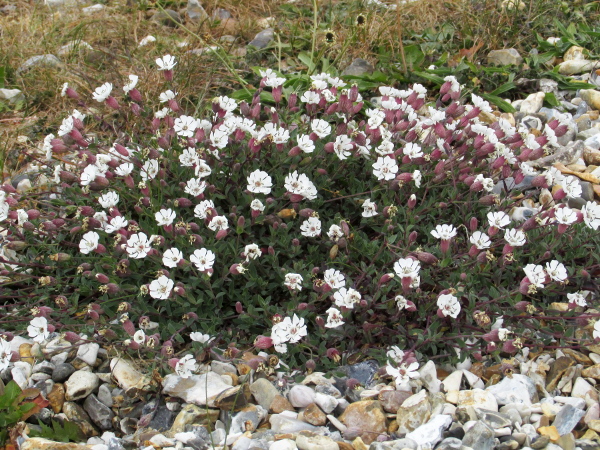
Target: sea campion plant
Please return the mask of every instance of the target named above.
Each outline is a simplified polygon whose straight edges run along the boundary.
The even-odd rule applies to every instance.
[[[269,69],[260,71],[260,85],[249,103],[224,96],[213,99],[212,109],[202,118],[187,115],[178,102],[176,60],[168,54],[156,62],[164,77],[164,90],[158,99],[145,100],[134,74],[120,96],[109,82],[97,88],[90,106],[71,87],[62,89],[78,106],[43,143],[46,159],[40,162],[52,182],[42,191],[19,195],[11,185],[1,187],[0,216],[4,236],[1,327],[15,334],[28,326],[28,335],[42,343],[56,336],[76,343],[84,333],[97,341],[161,355],[180,376],[188,376],[198,368],[196,361],[209,355],[228,359],[251,347],[281,356],[288,365],[298,366],[316,358],[326,367],[358,352],[367,357],[388,356],[388,372],[399,385],[413,378],[418,362],[426,358],[454,359],[511,356],[523,347],[584,346],[599,336],[593,278],[600,268],[592,239],[600,223],[600,205],[589,201],[579,210],[568,207],[567,200],[582,195],[578,181],[553,167],[537,170],[531,162],[558,147],[557,139],[568,130],[568,117],[559,114],[536,136],[502,118],[491,123],[492,107],[476,95],[466,99],[457,80],[448,76],[436,100],[419,84],[402,89],[380,86],[381,107],[367,108],[358,88],[326,73],[311,76],[307,90],[295,92],[283,76]],[[525,216],[513,213],[536,200],[536,188],[552,189],[554,201],[529,208]],[[534,189],[522,193],[509,188],[527,177]]]

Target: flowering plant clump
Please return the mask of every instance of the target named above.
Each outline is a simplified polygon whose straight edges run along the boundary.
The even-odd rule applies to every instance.
[[[156,62],[164,77],[164,91],[155,102],[145,103],[134,74],[120,98],[117,87],[106,83],[92,93],[93,109],[68,114],[57,133],[44,140],[47,176],[54,181],[48,191],[21,196],[8,184],[0,192],[0,218],[6,245],[2,246],[2,291],[15,299],[15,308],[2,310],[4,328],[11,326],[40,342],[71,331],[143,351],[160,352],[175,372],[186,378],[199,367],[193,356],[173,357],[191,345],[196,349],[232,357],[251,346],[281,355],[291,365],[301,365],[316,354],[333,363],[354,352],[383,357],[389,345],[396,347],[386,370],[400,385],[413,378],[421,357],[451,359],[512,354],[524,346],[582,346],[598,337],[593,276],[598,273],[598,256],[591,239],[600,224],[600,205],[587,201],[580,210],[567,207],[567,200],[582,195],[577,180],[552,167],[536,170],[531,162],[557,147],[557,138],[567,132],[568,118],[558,114],[537,137],[493,115],[489,104],[477,96],[465,96],[453,76],[446,80],[437,99],[430,101],[425,88],[418,84],[402,89],[380,86],[381,107],[367,108],[357,87],[327,74],[312,75],[303,89],[286,84],[285,78],[271,70],[260,71],[261,85],[247,102],[224,96],[213,99],[212,108],[203,118],[186,115],[178,103],[176,59],[168,54]],[[553,189],[553,202],[536,205],[536,191],[494,193],[496,188],[521,183],[528,176],[536,188]],[[526,204],[534,205],[524,220],[512,213]]]

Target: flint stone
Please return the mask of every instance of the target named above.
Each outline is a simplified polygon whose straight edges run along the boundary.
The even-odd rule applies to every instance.
[[[274,36],[274,28],[268,28],[264,30],[255,35],[254,39],[248,43],[248,46],[252,46],[258,49],[262,49],[268,46],[269,43],[273,40]]]
[[[580,60],[572,60],[570,61],[564,61],[558,65],[558,72],[563,75],[571,75],[583,73],[592,71],[600,67],[600,61]]]
[[[178,26],[182,23],[182,19],[179,13],[173,10],[167,9],[158,11],[152,16],[151,20],[161,25],[169,27],[173,27],[173,28]]]
[[[437,375],[436,367],[434,362],[430,360],[424,366],[419,369],[420,378],[423,382],[425,386],[430,393],[436,393],[440,391],[441,382],[438,380]]]
[[[538,112],[542,107],[545,96],[545,92],[538,92],[529,95],[525,100],[521,103],[519,111],[525,114],[533,114]]]
[[[248,384],[243,384],[228,388],[217,396],[214,401],[214,406],[222,410],[238,411],[248,405],[251,395]]]
[[[95,364],[100,346],[96,343],[87,343],[82,345],[78,349],[77,354],[77,358],[89,365],[92,366]]]
[[[135,368],[132,362],[124,359],[115,358],[111,360],[110,365],[111,372],[117,383],[125,392],[133,392],[137,390],[145,390],[151,382],[150,378],[143,374]]]
[[[65,443],[57,442],[42,438],[29,438],[20,445],[20,450],[89,450],[90,446],[86,444],[69,443]]]
[[[397,411],[396,420],[398,427],[397,433],[401,434],[405,434],[415,430],[422,424],[427,422],[431,415],[432,408],[426,390],[421,390],[420,392],[406,399]]]
[[[165,404],[160,404],[153,413],[150,421],[148,427],[157,431],[163,432],[169,430],[174,422],[175,418],[175,413],[167,408]]]
[[[386,432],[386,419],[382,408],[380,402],[372,400],[365,400],[352,403],[347,407],[339,419],[344,425],[350,429],[360,430],[362,439],[367,445],[375,440],[378,435]]]
[[[336,398],[330,395],[324,394],[317,392],[315,396],[315,402],[324,413],[328,414],[332,412],[337,406],[338,402]]]
[[[208,405],[212,407],[216,397],[222,392],[232,387],[223,382],[219,375],[211,372],[200,375],[193,375],[187,378],[183,378],[175,374],[170,374],[165,377],[163,381],[163,393],[183,399],[187,403],[191,403],[200,406]]]
[[[185,431],[186,425],[193,424],[198,424],[212,428],[219,416],[220,411],[215,409],[208,409],[205,407],[201,407],[191,404],[186,404],[179,412],[174,421],[171,427],[171,433],[179,433]]]
[[[512,426],[513,423],[510,417],[507,415],[493,411],[489,411],[478,408],[474,408],[478,418],[489,426],[494,429],[498,429]]]
[[[65,383],[64,383],[66,391],[65,397],[67,401],[72,401],[87,397],[89,395],[99,387],[99,377],[92,372],[79,370],[73,373]]]
[[[282,439],[272,443],[269,447],[269,450],[297,450],[297,446],[295,441],[291,439]]]
[[[437,415],[427,422],[405,436],[407,438],[416,442],[419,448],[433,448],[438,442],[442,440],[442,434],[452,423],[452,416],[446,415]]]
[[[103,384],[99,386],[99,387],[97,396],[98,400],[108,407],[112,407],[114,402],[111,391],[107,384]]]
[[[112,429],[112,420],[115,415],[107,406],[100,402],[95,395],[91,394],[86,399],[83,406],[85,410],[88,414],[93,422],[102,430],[107,430]]]
[[[73,402],[65,402],[63,406],[63,412],[70,421],[75,422],[86,437],[98,436],[97,430],[92,426],[90,422],[90,418],[86,411],[79,405]]]
[[[273,414],[269,419],[270,424],[273,431],[277,433],[296,433],[302,431],[314,431],[318,428],[314,426],[302,421],[280,414]]]
[[[462,450],[463,448],[462,441],[459,439],[452,437],[448,437],[443,440],[436,448],[436,450]]]
[[[303,385],[294,385],[290,390],[288,394],[288,399],[292,405],[297,408],[304,408],[313,403],[314,403],[316,395],[315,391],[311,388],[307,386]]]
[[[568,404],[563,406],[557,415],[552,425],[557,429],[559,435],[562,436],[572,431],[579,421],[585,414],[584,410],[576,408],[573,406]]]
[[[201,22],[208,19],[208,15],[198,0],[188,0],[187,8],[186,11],[189,18],[193,22]]]
[[[567,165],[575,163],[583,156],[584,142],[580,140],[569,143],[566,147],[556,149],[554,154],[529,162],[532,167],[543,168],[549,167],[558,162]]]
[[[14,104],[20,102],[24,102],[25,98],[24,94],[18,89],[8,89],[2,88],[0,91],[0,100],[5,100],[9,102],[9,104]]]
[[[43,55],[37,55],[32,57],[28,59],[17,69],[16,73],[20,74],[32,68],[37,67],[45,67],[49,68],[58,67],[62,65],[62,63],[55,55],[51,54],[47,54]]]
[[[404,401],[412,395],[411,391],[386,390],[382,390],[379,395],[378,398],[386,412],[396,414]]]
[[[259,405],[268,410],[276,396],[279,395],[279,392],[275,386],[271,382],[264,378],[260,378],[253,382],[250,386],[250,391]]]
[[[223,362],[219,361],[212,361],[211,364],[211,370],[216,373],[220,375],[224,375],[230,373],[237,374],[237,370],[233,364]]]
[[[329,437],[317,434],[313,432],[307,431],[301,431],[298,435],[296,439],[296,443],[297,447],[301,450],[339,450],[339,445]]]
[[[458,400],[457,407],[471,407],[484,409],[492,411],[498,411],[498,404],[493,394],[487,391],[480,389],[475,389],[471,390],[463,390],[458,392]]]
[[[523,59],[517,50],[513,48],[506,49],[494,50],[490,51],[487,56],[489,64],[501,66],[510,65],[518,65],[522,63]]]
[[[535,385],[529,377],[521,374],[513,374],[511,378],[505,377],[503,380],[496,384],[487,388],[486,391],[493,395],[499,405],[505,405],[511,403],[523,403],[530,406],[535,401],[537,401],[537,393]]]
[[[362,76],[366,74],[370,74],[374,72],[374,67],[365,60],[361,58],[355,58],[350,65],[345,68],[341,75],[344,76]]]
[[[479,450],[492,450],[494,445],[494,430],[482,421],[477,421],[465,434],[464,438],[462,440],[463,445]]]

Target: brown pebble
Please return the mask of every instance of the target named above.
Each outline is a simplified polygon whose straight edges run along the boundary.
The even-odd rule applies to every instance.
[[[312,403],[306,407],[302,414],[302,420],[312,425],[317,426],[322,426],[326,424],[327,418],[323,411],[314,403]]]
[[[286,398],[280,395],[276,395],[270,405],[269,411],[276,414],[282,413],[284,411],[295,411],[294,407],[291,404]]]

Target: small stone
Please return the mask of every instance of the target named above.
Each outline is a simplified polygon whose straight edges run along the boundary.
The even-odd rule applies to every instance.
[[[580,60],[572,60],[568,61],[564,61],[558,65],[558,72],[563,75],[571,75],[578,74],[586,72],[590,72],[600,67],[600,61]]]
[[[46,54],[44,55],[37,55],[32,57],[28,59],[17,69],[16,73],[20,74],[31,69],[35,67],[41,67],[52,68],[57,67],[62,65],[61,61],[53,54]]]
[[[463,377],[463,370],[456,370],[449,375],[443,380],[442,385],[443,389],[446,393],[453,391],[460,391],[460,389]]]
[[[495,398],[499,406],[500,405],[506,405],[510,403],[523,403],[530,406],[535,401],[537,401],[537,393],[535,385],[529,377],[519,374],[513,374],[512,377],[506,377],[496,384],[487,388],[486,391],[490,392]]]
[[[462,440],[463,445],[479,450],[492,450],[494,446],[494,430],[482,421],[477,421],[473,426],[469,428]]]
[[[411,396],[405,400],[397,411],[396,420],[399,434],[405,434],[413,431],[421,425],[430,419],[432,407],[426,390],[422,390],[418,393]]]
[[[366,74],[370,74],[374,72],[374,67],[367,61],[361,58],[355,58],[350,65],[345,68],[342,73],[342,76],[362,76]]]
[[[498,429],[512,426],[513,422],[509,416],[505,414],[492,411],[488,411],[477,408],[474,408],[478,418],[489,426],[493,429]]]
[[[72,401],[87,397],[89,395],[99,387],[99,379],[97,375],[91,372],[79,370],[73,373],[65,383],[65,391],[66,389],[65,397],[67,401]]]
[[[102,430],[107,430],[112,429],[112,420],[115,415],[108,407],[98,400],[98,399],[95,395],[91,394],[86,399],[83,406],[93,422]]]
[[[307,422],[315,426],[322,426],[326,424],[327,418],[325,413],[314,403],[312,403],[306,407],[306,408],[302,413],[302,419]]]
[[[145,391],[151,383],[151,379],[140,372],[140,371],[135,368],[132,362],[124,359],[116,358],[111,360],[110,365],[111,373],[117,383],[126,393],[135,395],[136,391]]]
[[[91,425],[89,416],[81,406],[73,402],[65,402],[63,406],[63,412],[68,419],[76,424],[83,433],[85,437],[97,436],[98,434],[97,430]]]
[[[497,412],[498,410],[498,404],[493,394],[487,391],[480,389],[475,389],[471,390],[467,390],[459,391],[457,407],[468,407],[470,406],[476,408],[484,409]]]
[[[202,22],[208,19],[208,15],[198,0],[188,0],[186,12],[189,19],[193,22]]]
[[[583,158],[585,162],[589,165],[593,165],[600,166],[600,150],[591,148],[592,147],[584,146],[583,154]]]
[[[27,438],[20,446],[20,450],[89,450],[90,446],[86,444],[69,443],[65,443],[57,442],[42,438]]]
[[[576,443],[575,442],[575,438],[573,434],[574,433],[568,433],[566,434],[561,436],[556,442],[556,443],[561,449],[562,450],[575,450]]]
[[[556,427],[554,426],[543,426],[545,427],[541,427],[537,430],[540,434],[540,435],[548,437],[550,440],[555,441],[559,439],[560,435]]]
[[[437,443],[442,440],[442,434],[452,423],[452,417],[448,415],[437,415],[427,422],[405,436],[405,438],[412,440],[421,448],[434,448]]]
[[[178,413],[171,427],[171,433],[177,433],[184,432],[187,424],[196,424],[208,427],[212,429],[221,412],[219,410],[202,407],[191,404],[187,404]]]
[[[306,430],[309,431],[314,431],[316,428],[306,422],[286,416],[282,414],[274,414],[270,416],[269,421],[272,430],[277,433],[295,433]]]
[[[294,411],[294,407],[291,404],[286,398],[281,395],[276,395],[271,403],[270,407],[269,407],[268,411],[278,414],[284,411]]]
[[[593,89],[583,89],[579,91],[580,97],[589,105],[596,110],[600,110],[600,91]]]
[[[562,407],[554,420],[553,425],[557,430],[559,435],[561,436],[571,432],[577,424],[581,418],[585,415],[585,411],[581,409],[576,408],[571,405],[567,404]]]
[[[201,406],[207,405],[213,406],[215,400],[219,394],[231,388],[230,386],[224,383],[220,376],[213,372],[209,372],[201,375],[193,375],[187,378],[181,377],[175,374],[169,374],[163,380],[163,393],[183,399],[187,403],[192,403]]]
[[[544,92],[538,92],[529,95],[521,104],[519,112],[526,114],[532,114],[536,113],[540,110],[543,105],[545,94]]]
[[[252,46],[258,49],[262,49],[266,47],[273,40],[274,36],[274,28],[268,28],[264,30],[255,35],[254,39],[248,43],[248,46]]]
[[[571,396],[573,397],[585,399],[587,394],[591,391],[595,391],[594,390],[593,386],[583,378],[580,377],[576,379],[571,392]]]
[[[151,20],[161,25],[169,27],[178,27],[182,22],[181,16],[176,11],[168,9],[164,9],[156,12],[152,17]]]
[[[10,89],[0,88],[0,100],[8,101],[8,103],[12,105],[16,104],[20,102],[25,102],[25,97],[21,90],[17,89]]]
[[[297,447],[301,450],[339,450],[338,444],[329,437],[317,434],[313,432],[309,431],[301,431],[298,435],[296,439],[296,443]]]
[[[295,441],[291,439],[283,439],[275,441],[269,446],[269,450],[295,450],[298,448]]]
[[[379,394],[378,398],[383,408],[386,412],[396,414],[404,401],[413,394],[409,391],[387,390],[382,390]]]
[[[431,359],[423,366],[419,370],[420,378],[429,392],[434,393],[440,392],[441,383],[438,379],[435,364]]]
[[[214,401],[214,406],[222,410],[233,411],[238,411],[247,406],[249,403],[251,397],[251,393],[248,384],[244,384],[242,385],[235,386],[218,394]]]
[[[250,385],[250,391],[254,397],[257,403],[268,411],[271,406],[275,397],[279,395],[279,392],[275,386],[271,382],[264,378],[259,378]]]
[[[290,390],[288,394],[288,399],[292,405],[297,408],[304,408],[306,407],[315,401],[316,394],[314,390],[307,386],[301,385],[294,385]]]
[[[350,378],[358,380],[360,384],[366,388],[372,387],[374,377],[378,370],[379,366],[377,362],[373,360],[368,360],[362,362],[341,367],[338,369],[346,374],[348,378]]]
[[[585,60],[585,56],[584,55],[585,49],[581,47],[573,45],[564,53],[563,58],[564,61],[581,60]]]
[[[315,402],[324,413],[329,414],[337,407],[338,403],[337,399],[331,395],[323,394],[317,391],[315,398]]]
[[[87,343],[79,346],[77,353],[77,358],[89,365],[94,367],[100,346],[96,343]]]
[[[386,432],[386,418],[380,403],[373,400],[365,400],[356,402],[350,404],[339,418],[342,423],[350,429],[360,430],[360,436],[365,443],[369,444],[375,440],[378,435]]]
[[[63,384],[59,383],[55,383],[47,397],[47,401],[48,400],[52,409],[56,414],[61,412],[63,405],[65,401],[65,390]]]
[[[523,59],[517,50],[513,48],[508,49],[492,50],[487,54],[488,63],[494,65],[500,66],[513,65],[518,65],[522,63]]]

